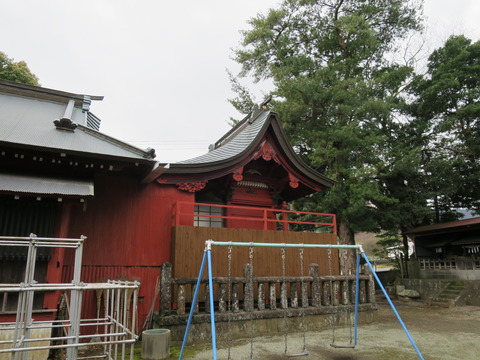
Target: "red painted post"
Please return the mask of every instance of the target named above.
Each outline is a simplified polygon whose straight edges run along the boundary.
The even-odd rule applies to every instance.
[[[269,229],[268,228],[267,217],[267,209],[264,209],[263,212],[264,229],[265,230]]]
[[[172,226],[178,226],[179,224],[179,216],[178,212],[179,206],[178,207],[177,202],[175,202],[174,204],[173,202],[172,215],[173,219],[172,220]]]
[[[283,227],[283,231],[289,231],[288,217],[288,213],[286,212],[282,212]]]

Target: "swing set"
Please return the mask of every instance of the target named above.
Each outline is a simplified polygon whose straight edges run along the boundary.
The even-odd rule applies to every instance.
[[[360,260],[362,256],[402,327],[419,358],[424,359],[405,325],[368,259],[361,245],[310,244],[263,243],[231,242],[222,242],[207,240],[205,244],[205,248],[193,297],[182,344],[179,360],[183,359],[185,349],[198,297],[200,286],[206,262],[207,263],[211,332],[212,354],[212,360],[217,360],[217,344],[215,320],[211,250],[213,246],[228,246],[228,283],[231,283],[232,247],[249,247],[249,269],[248,284],[253,294],[253,255],[255,247],[274,248],[281,248],[282,266],[282,280],[279,288],[283,295],[287,293],[285,248],[295,248],[299,249],[300,276],[302,297],[302,303],[300,307],[300,326],[303,336],[303,346],[302,351],[295,353],[288,353],[288,318],[287,303],[282,303],[284,325],[284,351],[283,356],[288,358],[303,357],[309,356],[306,344],[305,307],[308,300],[306,295],[307,287],[304,281],[304,248],[328,249],[328,267],[330,278],[328,291],[333,301],[334,285],[331,261],[333,249],[353,250],[356,252],[355,291],[354,298],[353,333],[351,323],[351,313],[347,314],[350,332],[350,339],[348,343],[337,342],[336,329],[337,321],[334,313],[331,319],[333,334],[331,347],[340,349],[345,348],[354,348],[357,344],[358,315],[359,307],[359,288]],[[253,315],[253,308],[249,311],[250,329],[250,360],[253,360],[253,340],[254,336]],[[230,338],[231,292],[229,285],[228,304],[229,315],[228,320],[228,339]],[[228,360],[231,359],[230,349],[231,344],[229,339],[228,344]],[[286,296],[282,296],[281,302],[287,302]],[[350,291],[346,280],[346,293]]]

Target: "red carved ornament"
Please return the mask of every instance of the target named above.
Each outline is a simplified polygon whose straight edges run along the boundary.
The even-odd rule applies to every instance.
[[[243,179],[243,171],[244,167],[243,166],[238,169],[234,171],[233,172],[233,176],[234,180],[238,181],[242,181]]]
[[[261,157],[266,161],[270,161],[273,159],[276,163],[280,163],[277,157],[275,152],[269,143],[265,141],[260,150],[254,155],[253,159],[256,160]]]
[[[178,184],[178,188],[181,190],[187,191],[190,192],[195,192],[204,189],[208,181],[204,180],[206,181],[189,182],[181,183]]]
[[[295,189],[299,187],[299,180],[290,173],[288,174],[290,182],[289,183],[290,187],[294,188]]]

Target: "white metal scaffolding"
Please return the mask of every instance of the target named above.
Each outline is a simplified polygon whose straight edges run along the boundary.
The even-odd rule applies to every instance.
[[[18,299],[15,323],[0,322],[0,360],[5,355],[11,354],[12,360],[27,360],[31,351],[47,351],[53,349],[66,349],[66,359],[71,360],[93,358],[116,359],[125,359],[127,355],[133,360],[133,346],[138,338],[136,331],[136,319],[139,282],[121,281],[110,280],[106,283],[97,283],[87,284],[80,281],[81,276],[82,256],[84,237],[77,239],[43,238],[36,237],[32,233],[31,237],[0,237],[0,246],[29,247],[26,261],[24,282],[17,284],[0,284],[0,294],[18,293]],[[38,283],[34,280],[37,249],[42,247],[74,249],[75,256],[72,282],[55,284],[47,283]],[[61,291],[70,305],[66,318],[44,321],[35,320],[33,308],[35,292]],[[104,296],[103,317],[97,310],[97,317],[93,319],[81,319],[82,297],[85,291],[101,291]],[[96,348],[94,352],[89,352],[87,356],[79,357],[79,347],[86,347]],[[41,337],[32,336],[32,332],[40,329],[46,329],[49,335]],[[59,336],[52,336],[53,329],[61,329],[63,334]],[[95,326],[95,334],[87,330]]]

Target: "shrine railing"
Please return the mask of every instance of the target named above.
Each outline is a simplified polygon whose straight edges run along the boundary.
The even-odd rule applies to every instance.
[[[476,270],[480,269],[480,258],[460,257],[456,257],[449,259],[419,259],[420,267],[423,270]]]
[[[242,319],[245,313],[255,311],[255,318],[273,318],[283,316],[283,310],[288,309],[291,315],[298,315],[300,311],[309,315],[313,315],[339,312],[349,307],[352,311],[355,300],[355,275],[321,276],[317,264],[310,264],[308,276],[286,277],[277,276],[267,277],[253,277],[253,283],[249,281],[250,264],[245,264],[243,277],[213,277],[215,305],[214,306],[216,315],[220,320],[232,313],[234,318]],[[163,325],[171,325],[185,322],[191,305],[191,296],[195,290],[197,278],[172,278],[172,266],[169,262],[162,265],[160,308],[160,316]],[[376,307],[374,281],[371,275],[360,275],[359,287],[359,304],[361,309]],[[201,323],[201,318],[208,322],[209,309],[208,282],[205,278],[200,284],[200,299],[195,308],[195,313]]]
[[[204,226],[210,227],[261,228],[264,230],[297,231],[321,232],[337,234],[337,230],[336,215],[332,214],[289,210],[272,208],[266,208],[250,206],[242,206],[187,202],[178,202],[174,204],[173,215],[173,226],[183,225]]]

